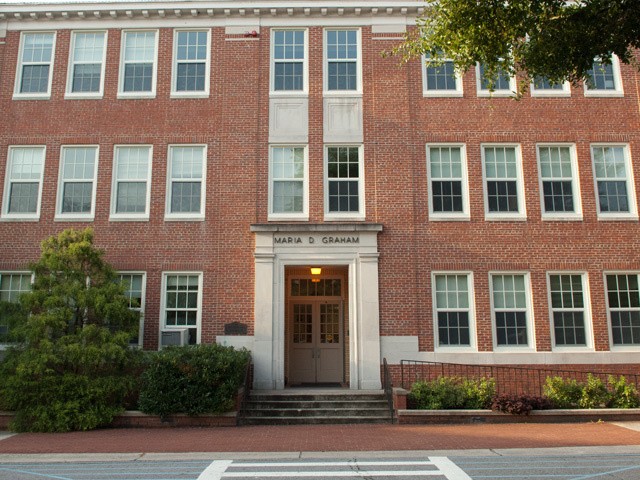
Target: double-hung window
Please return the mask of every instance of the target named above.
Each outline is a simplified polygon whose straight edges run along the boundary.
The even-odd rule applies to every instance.
[[[21,38],[14,93],[14,98],[49,98],[51,93],[52,75],[55,47],[55,32],[23,32]]]
[[[306,220],[308,216],[308,177],[307,154],[306,148],[302,146],[272,146],[270,153],[270,182],[271,192],[269,200],[270,208],[270,219],[284,218]]]
[[[118,96],[123,97],[155,97],[157,68],[157,40],[158,32],[154,30],[133,30],[122,32],[122,40],[120,74]]]
[[[530,297],[529,275],[525,273],[495,273],[490,275],[491,303],[494,331],[494,343],[497,348],[533,348],[533,340],[531,304]]]
[[[162,316],[161,324],[163,329],[169,330],[182,329],[188,329],[188,344],[200,343],[200,334],[202,302],[202,273],[196,272],[172,272],[163,274]]]
[[[307,41],[307,31],[302,29],[298,30],[289,29],[285,30],[272,30],[272,67],[271,72],[272,84],[272,92],[296,92],[303,93],[307,91],[307,65],[306,61],[307,51],[306,47]]]
[[[129,309],[138,312],[140,316],[139,326],[137,335],[130,340],[130,344],[142,347],[143,342],[144,324],[145,291],[146,283],[146,274],[143,272],[119,272],[117,276],[117,281],[125,287],[125,296],[127,297]]]
[[[637,219],[637,211],[635,195],[635,189],[627,145],[592,145],[591,149],[594,171],[599,219]]]
[[[542,217],[549,219],[578,219],[582,217],[579,185],[575,149],[573,145],[537,145],[541,189]]]
[[[364,219],[364,179],[362,146],[328,146],[326,150],[325,175],[325,217]]]
[[[17,303],[21,294],[31,291],[32,287],[32,273],[28,272],[0,272],[0,302]],[[0,313],[0,344],[9,341],[10,322],[8,318]]]
[[[453,61],[445,58],[432,61],[428,54],[422,58],[423,76],[423,96],[461,97],[463,95],[462,84],[462,79],[456,72],[454,66]]]
[[[485,219],[523,220],[526,216],[522,172],[522,163],[519,146],[515,145],[482,145],[483,172],[485,188]]]
[[[584,92],[586,96],[623,96],[623,88],[620,73],[619,59],[616,55],[612,55],[608,62],[601,59],[595,59],[591,68],[588,73],[588,77],[584,80]]]
[[[205,96],[209,94],[210,30],[177,30],[174,34],[174,55],[172,91],[172,96]]]
[[[611,331],[611,342],[613,347],[640,346],[640,292],[639,287],[638,274],[616,273],[616,274],[606,274],[607,305]]]
[[[132,146],[115,146],[114,151],[113,184],[112,189],[111,220],[124,219],[136,219],[145,220],[149,218],[150,188],[152,157],[152,147],[144,145],[136,145]]]
[[[436,325],[436,347],[463,347],[470,348],[475,347],[475,332],[473,304],[473,277],[471,273],[433,273],[434,313]]]
[[[57,219],[66,220],[93,220],[94,216],[97,172],[98,162],[98,146],[63,146],[62,150],[58,192]]]
[[[586,275],[578,273],[550,273],[548,277],[550,304],[550,311],[552,322],[552,336],[555,348],[572,347],[582,347],[586,348],[591,347],[590,319],[588,292],[586,288]]]
[[[103,90],[107,33],[103,31],[93,32],[73,32],[71,40],[66,97],[102,97]]]
[[[169,149],[168,161],[166,219],[193,220],[203,220],[205,213],[205,196],[206,154],[207,150],[205,145],[171,145]]]
[[[503,96],[511,96],[515,95],[516,89],[516,84],[515,77],[510,76],[509,73],[501,69],[492,77],[488,77],[486,73],[486,69],[484,64],[478,64],[476,68],[477,95],[483,97],[492,96],[496,97]]]
[[[427,145],[427,160],[428,166],[430,215],[430,219],[464,220],[469,219],[469,205],[465,148],[461,145]]]
[[[35,220],[39,219],[42,190],[45,155],[45,146],[17,146],[9,148],[2,209],[2,219],[14,219]]]
[[[327,29],[325,32],[325,55],[326,59],[325,68],[325,90],[332,93],[347,92],[361,92],[361,58],[360,47],[360,30],[356,29]]]
[[[571,95],[570,86],[569,82],[555,83],[544,77],[535,77],[532,82],[530,87],[531,95],[535,97],[567,97]]]

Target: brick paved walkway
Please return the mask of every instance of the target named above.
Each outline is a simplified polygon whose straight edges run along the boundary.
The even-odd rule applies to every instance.
[[[640,445],[640,432],[607,423],[588,423],[584,424],[517,424],[495,425],[370,425],[264,426],[205,428],[121,429],[114,429],[58,434],[20,434],[0,441],[0,453],[122,453],[131,452],[152,453],[175,452],[294,452],[325,451],[383,451],[527,448],[590,446]]]

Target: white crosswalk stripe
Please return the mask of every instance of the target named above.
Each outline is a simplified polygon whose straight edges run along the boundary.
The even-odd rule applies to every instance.
[[[473,480],[462,469],[446,457],[430,457],[423,461],[364,461],[352,460],[348,461],[304,462],[252,462],[214,461],[200,476],[197,480],[221,480],[225,478],[272,478],[276,477],[299,478],[364,477],[368,478],[377,477],[439,477],[449,480]],[[366,467],[380,467],[377,471]],[[427,467],[418,469],[405,468],[407,467]]]

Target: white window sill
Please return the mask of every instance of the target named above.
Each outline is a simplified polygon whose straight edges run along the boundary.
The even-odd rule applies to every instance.
[[[522,222],[527,221],[527,216],[524,214],[499,214],[485,213],[485,221],[511,221]]]
[[[492,92],[485,90],[477,90],[477,97],[482,98],[513,98],[517,95],[515,92],[508,90],[497,90]]]
[[[434,346],[434,353],[439,353],[443,354],[450,353],[478,353],[476,346]]]
[[[269,94],[271,98],[272,97],[300,97],[305,98],[309,96],[308,90],[284,90],[282,91],[270,90]]]
[[[462,98],[464,94],[463,95],[463,91],[451,90],[423,90],[423,97],[427,98],[431,97],[432,98]]]
[[[444,222],[450,221],[457,222],[463,222],[470,221],[470,215],[465,213],[457,215],[442,215],[444,214],[429,212],[429,221]]]
[[[324,90],[323,93],[323,97],[362,97],[363,95],[362,91],[354,90]]]
[[[559,353],[590,353],[594,352],[594,348],[590,346],[577,345],[579,346],[552,346],[552,352]]]
[[[41,219],[39,214],[37,215],[23,216],[5,215],[1,216],[0,219],[1,222],[37,222]]]
[[[209,98],[209,92],[193,91],[195,92],[171,92],[170,99],[196,99]]]
[[[118,222],[148,222],[150,218],[148,214],[135,216],[131,215],[123,215],[113,214],[109,217],[109,221]]]
[[[629,214],[614,214],[616,213],[608,214],[598,213],[597,218],[600,221],[638,221],[639,219],[638,215],[633,213]]]
[[[54,221],[59,222],[90,222],[94,221],[94,215],[92,214],[90,215],[68,215],[70,216],[63,215],[59,215],[55,216]]]
[[[583,215],[556,215],[542,214],[541,218],[543,222],[544,221],[559,221],[563,222],[568,221],[583,221]]]
[[[99,100],[103,98],[103,94],[104,93],[101,92],[92,94],[88,93],[77,94],[73,93],[66,93],[64,98],[68,100]]]
[[[307,214],[303,215],[293,215],[289,216],[287,215],[269,214],[267,221],[287,221],[300,222],[304,222],[309,220],[309,216]]]
[[[130,100],[143,99],[154,99],[156,96],[155,92],[150,93],[140,92],[130,93],[125,93],[119,92],[117,95],[117,99],[121,99],[125,100],[132,99]]]
[[[49,100],[51,97],[50,93],[42,94],[17,94],[15,92],[12,98],[14,100]]]
[[[341,215],[325,213],[324,217],[324,221],[364,221],[366,216],[358,214]]]
[[[571,91],[555,90],[550,90],[546,91],[540,90],[531,90],[531,98],[566,98],[571,97]]]
[[[165,214],[164,220],[168,222],[178,222],[182,221],[191,222],[200,222],[205,220],[205,214],[191,215],[183,215],[169,214]]]
[[[616,346],[612,345],[610,347],[610,351],[612,352],[619,353],[630,352],[628,353],[635,352],[640,352],[640,345],[624,345]]]
[[[584,95],[586,97],[594,97],[619,98],[624,96],[624,92],[617,90],[585,90]]]
[[[535,348],[528,346],[500,346],[494,345],[494,353],[536,353]]]

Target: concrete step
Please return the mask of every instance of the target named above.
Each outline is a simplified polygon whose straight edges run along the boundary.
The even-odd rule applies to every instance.
[[[342,400],[336,401],[317,401],[313,400],[305,401],[281,400],[265,400],[257,401],[250,399],[247,404],[250,408],[265,409],[271,408],[276,409],[298,408],[307,409],[340,408],[362,409],[367,408],[386,408],[388,404],[386,400],[382,400],[346,401]]]
[[[250,394],[250,401],[334,401],[377,401],[384,400],[384,396],[380,394],[315,394],[311,393],[297,394],[275,394],[253,393]]]
[[[300,425],[323,424],[381,424],[390,423],[389,417],[367,417],[363,416],[359,417],[280,417],[272,416],[270,417],[246,417],[239,420],[242,425]]]
[[[254,408],[250,405],[245,410],[245,415],[249,417],[344,417],[381,417],[388,418],[390,413],[388,408],[368,408],[364,409],[334,408],[310,409],[298,408],[266,409]]]

